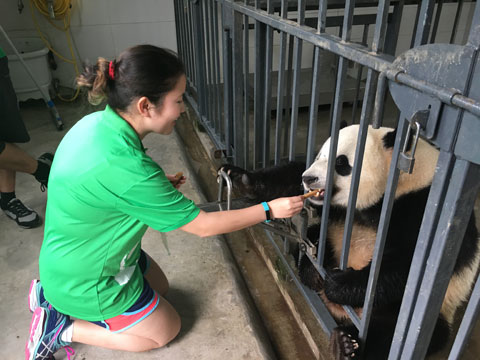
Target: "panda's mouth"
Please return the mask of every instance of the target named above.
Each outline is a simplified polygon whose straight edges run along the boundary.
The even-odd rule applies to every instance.
[[[304,194],[303,196],[305,199],[308,198],[312,201],[315,202],[315,200],[318,201],[323,201],[324,199],[325,189],[312,189],[310,188],[308,193]]]

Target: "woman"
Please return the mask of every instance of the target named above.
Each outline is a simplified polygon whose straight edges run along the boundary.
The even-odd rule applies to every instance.
[[[95,66],[88,67],[78,79],[78,85],[89,88],[89,101],[96,105],[106,98],[108,104],[105,110],[88,115],[72,128],[59,145],[50,175],[44,239],[39,260],[41,285],[38,280],[33,280],[29,296],[30,308],[33,313],[29,339],[26,346],[26,360],[49,358],[59,349],[73,342],[77,342],[128,351],[144,351],[164,346],[176,336],[180,329],[180,318],[172,306],[162,296],[168,291],[168,281],[160,268],[141,248],[141,239],[148,226],[163,232],[178,229],[203,237],[235,231],[272,218],[291,217],[303,208],[303,199],[299,196],[278,199],[239,210],[208,213],[199,210],[192,201],[184,197],[176,188],[186,181],[183,177],[179,184],[173,175],[168,175],[146,154],[141,141],[149,132],[170,135],[177,119],[184,110],[183,98],[186,82],[183,64],[172,52],[149,45],[141,45],[125,50],[115,62],[100,58]]]

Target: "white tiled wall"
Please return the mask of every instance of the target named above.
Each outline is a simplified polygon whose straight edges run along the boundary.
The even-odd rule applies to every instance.
[[[76,0],[72,11],[71,22],[71,33],[77,57],[81,62],[95,62],[98,57],[112,59],[124,49],[135,44],[146,43],[157,45],[177,51],[173,0]],[[33,19],[28,0],[23,0],[25,7],[22,13],[18,13],[16,0],[0,0],[0,23],[10,37],[38,36]],[[40,29],[45,35],[55,50],[67,58],[72,58],[65,33],[56,29],[41,15],[35,10],[35,15]],[[53,77],[60,80],[60,84],[64,86],[73,87],[75,75],[73,65],[57,59],[58,69],[53,72]],[[0,46],[6,48],[4,40],[0,34]]]
[[[114,57],[127,47],[141,43],[148,43],[168,48],[177,51],[173,0],[75,0],[71,20],[71,32],[78,58],[82,61],[93,62],[100,56],[110,59]],[[37,35],[28,0],[23,0],[25,7],[22,14],[18,14],[16,0],[0,0],[0,23],[11,37]],[[57,51],[66,57],[71,58],[70,52],[65,34],[52,27],[36,10],[35,13],[39,27]],[[405,6],[401,26],[397,47],[397,55],[409,48],[415,19],[416,6]],[[447,2],[443,7],[441,23],[437,36],[437,42],[448,42],[457,4]],[[61,85],[73,87],[75,75],[72,65],[59,60],[58,68],[52,75],[60,80]],[[463,43],[468,14],[473,10],[474,3],[465,2],[455,43]],[[313,47],[305,45],[302,58],[302,67],[311,67]],[[274,41],[273,69],[278,69],[279,37],[275,32]],[[250,46],[251,72],[254,65],[254,31],[250,35]],[[351,40],[360,41],[362,34],[362,27],[354,27]],[[341,15],[342,10],[329,10],[329,15]],[[356,13],[371,12],[371,9],[355,9]],[[328,28],[329,33],[338,33],[338,28]],[[373,35],[373,26],[369,34],[369,40]],[[4,43],[0,37],[0,45]]]

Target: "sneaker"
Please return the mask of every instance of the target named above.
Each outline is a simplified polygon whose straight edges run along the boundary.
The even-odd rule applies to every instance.
[[[28,298],[29,306],[29,310],[33,313],[36,309],[37,308],[41,306],[43,307],[47,307],[50,305],[49,304],[46,300],[43,293],[43,288],[41,284],[40,280],[35,279],[31,281],[29,293]]]
[[[73,355],[73,350],[67,346],[70,344],[61,340],[62,333],[66,328],[72,324],[72,320],[67,316],[61,313],[57,312],[54,308],[48,309],[41,307],[37,307],[34,312],[32,318],[29,337],[26,344],[25,351],[25,360],[49,360],[54,359],[53,354],[60,349],[65,347],[68,359],[70,360],[70,356]]]
[[[12,198],[8,203],[5,209],[3,209],[4,213],[10,218],[15,221],[16,221],[19,226],[25,228],[33,228],[39,226],[41,222],[40,218],[36,212],[31,209],[27,207],[17,198]]]
[[[48,171],[45,173],[41,175],[37,175],[35,176],[36,180],[40,182],[41,186],[41,190],[43,193],[48,186],[48,181],[50,169],[54,158],[54,155],[51,153],[44,153],[36,160],[48,166]]]

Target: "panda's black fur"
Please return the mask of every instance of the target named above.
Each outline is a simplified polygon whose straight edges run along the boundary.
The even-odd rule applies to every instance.
[[[335,200],[342,190],[341,180],[350,176],[353,164],[352,155],[342,153],[342,136],[352,137],[359,131],[351,128],[344,133],[340,132],[335,169],[336,173],[334,182],[324,265],[328,273],[323,280],[306,256],[302,258],[298,269],[301,281],[320,295],[333,315],[341,325],[332,333],[331,344],[335,359],[346,359],[363,354],[365,359],[387,359],[409,270],[430,188],[436,161],[434,149],[424,141],[417,150],[420,160],[416,167],[420,174],[420,180],[410,180],[407,175],[399,180],[399,188],[406,182],[403,192],[397,193],[394,204],[375,295],[374,306],[366,344],[358,345],[358,331],[346,318],[341,305],[349,305],[361,311],[364,302],[372,255],[383,199],[384,188],[377,191],[376,198],[370,205],[367,198],[361,199],[362,185],[360,186],[352,236],[349,258],[349,268],[344,271],[338,270],[338,250],[342,240],[346,209],[345,199]],[[301,194],[306,190],[318,188],[320,175],[314,166],[322,161],[322,150],[329,145],[325,144],[310,168],[305,171],[305,163],[296,162],[250,172],[227,164],[223,169],[228,171],[236,188],[256,202],[267,201],[280,197]],[[480,260],[478,235],[474,217],[472,213],[455,267],[444,304],[436,326],[428,352],[436,352],[447,342],[455,311],[468,297],[476,275]],[[392,129],[383,129],[371,146],[365,150],[364,165],[375,152],[392,152],[396,132]],[[321,225],[309,226],[307,237],[316,244]],[[322,208],[321,201],[312,197],[309,203],[321,216]],[[374,178],[389,172],[389,159],[383,169],[380,165]],[[421,175],[424,165],[429,164],[428,175]],[[428,153],[422,161],[422,148]],[[413,188],[408,182],[415,181]],[[366,184],[363,189],[374,186]],[[369,130],[374,136],[376,130]]]

